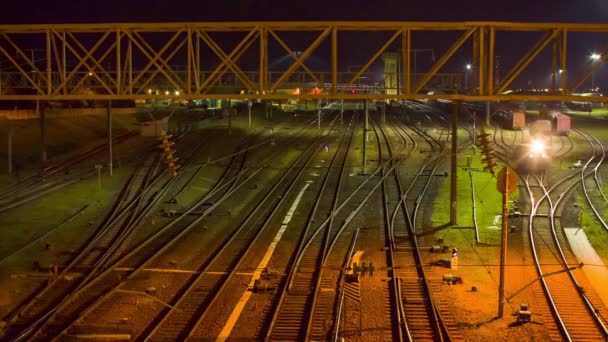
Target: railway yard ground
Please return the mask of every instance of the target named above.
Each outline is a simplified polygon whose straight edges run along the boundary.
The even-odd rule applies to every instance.
[[[449,341],[560,341],[566,336],[583,342],[608,339],[608,291],[604,285],[608,279],[608,207],[604,145],[608,142],[608,113],[601,110],[592,113],[568,112],[574,125],[570,135],[551,137],[552,167],[541,174],[519,174],[518,192],[510,197],[508,252],[506,264],[504,317],[497,318],[500,270],[502,195],[496,190],[496,178],[485,170],[469,115],[459,116],[457,171],[457,225],[450,225],[450,114],[429,104],[411,102],[382,116],[371,102],[368,123],[362,105],[346,104],[343,113],[335,102],[317,111],[282,111],[275,107],[270,118],[262,106],[254,108],[251,128],[246,111],[237,111],[232,117],[202,116],[183,110],[170,119],[169,128],[179,166],[174,178],[166,168],[157,138],[140,136],[136,115],[117,115],[114,119],[114,175],[109,175],[105,117],[48,119],[47,162],[40,162],[38,121],[12,121],[15,175],[0,174],[0,338],[10,340],[92,340],[340,341],[444,340]],[[512,148],[528,139],[527,131],[508,131],[494,124],[487,128],[502,166]],[[0,167],[6,171],[6,138],[0,141]],[[0,121],[0,137],[8,134],[9,121]],[[530,321],[520,313],[522,303],[529,305]],[[94,165],[103,165],[99,177]]]

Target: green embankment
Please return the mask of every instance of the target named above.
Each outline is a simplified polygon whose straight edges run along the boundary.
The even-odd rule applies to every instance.
[[[497,191],[496,184],[496,178],[489,173],[484,171],[478,151],[471,148],[462,153],[458,160],[457,191],[457,226],[461,228],[449,228],[438,233],[439,238],[449,234],[451,239],[456,239],[455,243],[459,244],[458,239],[466,239],[468,243],[475,240],[474,229],[460,229],[463,227],[474,227],[471,190],[472,188],[468,165],[470,157],[470,167],[475,192],[477,225],[479,230],[480,242],[487,244],[500,244],[500,233],[502,205],[502,194]],[[434,228],[449,222],[450,188],[449,178],[446,178],[439,186],[438,195],[434,200],[432,221]],[[464,234],[452,234],[455,229],[466,233]],[[517,199],[517,193],[511,196],[511,200]]]

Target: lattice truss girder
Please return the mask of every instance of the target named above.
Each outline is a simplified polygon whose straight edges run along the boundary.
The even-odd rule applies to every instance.
[[[459,50],[472,45],[472,94],[436,95],[442,98],[477,100],[508,100],[522,97],[503,94],[544,50],[552,49],[552,87],[555,95],[523,97],[553,100],[576,99],[571,94],[577,92],[583,84],[608,58],[608,51],[602,51],[600,61],[590,61],[581,68],[566,68],[569,33],[608,33],[608,25],[592,24],[469,22],[464,23],[446,22],[244,22],[239,23],[166,23],[43,25],[0,25],[0,99],[56,100],[69,99],[133,99],[178,97],[183,99],[210,98],[245,98],[254,94],[259,98],[311,97],[342,99],[377,98],[394,99],[434,97],[421,93],[431,80],[438,75]],[[400,90],[389,94],[381,89],[373,94],[351,94],[348,90],[370,72],[370,67],[386,52],[398,46]],[[456,31],[460,35],[423,75],[415,75],[412,69],[413,49],[412,35],[425,31]],[[518,59],[499,81],[494,79],[496,33],[509,31],[521,31],[542,36],[524,55]],[[360,45],[360,51],[339,51],[338,39],[343,32],[357,33],[386,32],[388,38],[378,49]],[[269,70],[269,44],[284,51],[291,60],[291,65],[284,70]],[[370,58],[355,71],[343,72],[338,57],[358,52]],[[323,44],[329,45],[326,61],[331,70],[313,70],[307,63],[309,58]],[[307,94],[278,94],[276,90],[296,84],[313,84],[324,89],[322,93]],[[304,49],[296,50],[284,36],[294,32],[303,33],[310,38]],[[168,93],[150,92],[155,88],[173,89]],[[558,85],[557,70],[563,70]]]

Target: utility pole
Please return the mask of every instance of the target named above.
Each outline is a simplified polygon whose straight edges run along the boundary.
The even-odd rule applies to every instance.
[[[457,146],[457,138],[458,129],[457,131],[458,117],[458,109],[460,105],[460,101],[455,101],[453,104],[453,109],[451,119],[451,125],[452,143],[451,154],[450,189],[450,225],[457,225]]]
[[[7,146],[8,152],[7,156],[8,160],[8,175],[11,176],[13,175],[12,154],[12,140],[14,132],[13,126],[9,119],[8,126],[9,124],[8,131],[8,139]]]
[[[232,129],[231,116],[231,112],[230,114],[231,108],[231,102],[232,101],[228,100],[226,102],[226,111],[228,118],[228,132],[230,136],[231,134]]]
[[[364,126],[363,147],[363,153],[362,168],[364,173],[365,173],[366,163],[366,147],[367,143],[368,127],[369,122],[368,121],[368,108],[367,99],[364,100],[364,108],[365,122]]]
[[[108,139],[109,165],[108,163],[109,171],[109,175],[112,176],[113,174],[113,159],[112,126],[112,101],[110,100],[108,101],[107,114],[107,123]]]
[[[101,192],[101,169],[104,167],[100,164],[96,164],[95,167],[96,170],[97,168],[98,178],[98,191]]]
[[[319,99],[317,103],[318,107],[318,115],[317,124],[319,130],[321,127],[321,100]]]
[[[486,127],[488,127],[490,126],[491,112],[491,106],[490,101],[487,101],[486,104],[486,110],[485,123]]]
[[[515,192],[517,189],[517,176],[515,172],[508,167],[504,167],[498,174],[497,179],[497,190],[502,193],[502,201],[503,205],[502,212],[501,253],[500,262],[499,294],[498,307],[498,319],[503,317],[505,297],[505,290],[504,286],[505,280],[505,267],[507,256],[508,228],[508,204],[509,194]]]
[[[40,110],[39,101],[36,101],[36,106],[38,114],[39,112],[40,118],[40,133],[41,137],[40,154],[40,158],[43,163],[47,160],[46,145],[46,116],[45,109]]]
[[[251,128],[252,122],[251,113],[252,105],[252,101],[250,100],[249,99],[247,103],[248,105],[248,122],[249,128]]]

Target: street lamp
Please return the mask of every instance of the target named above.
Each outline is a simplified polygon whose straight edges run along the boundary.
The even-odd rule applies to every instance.
[[[590,57],[592,59],[592,63],[594,63],[598,61],[601,57],[601,55],[597,53],[592,53]],[[592,72],[591,77],[591,86],[593,92],[595,88],[594,79],[594,72]]]
[[[469,63],[468,62],[465,66],[465,70],[464,85],[464,89],[466,90],[469,86],[469,74],[472,69],[472,65]]]

